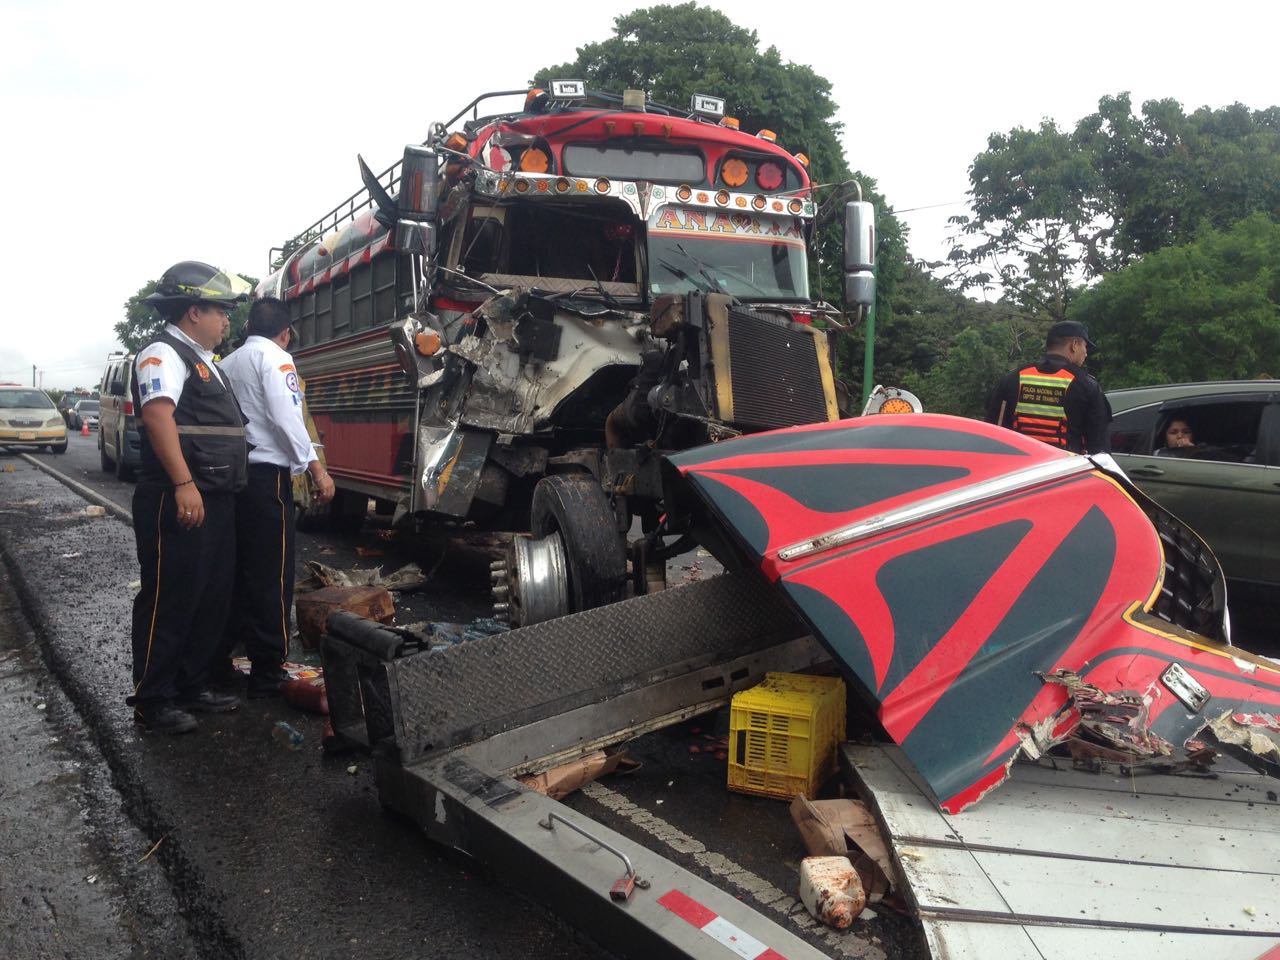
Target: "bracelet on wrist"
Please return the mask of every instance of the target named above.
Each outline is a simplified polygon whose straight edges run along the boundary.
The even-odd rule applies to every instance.
[[[194,482],[194,478],[188,478],[187,480],[173,484],[175,488],[185,485],[190,484]]]

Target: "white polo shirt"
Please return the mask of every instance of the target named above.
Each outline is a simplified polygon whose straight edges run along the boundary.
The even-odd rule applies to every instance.
[[[263,463],[288,467],[293,475],[302,474],[310,462],[319,459],[306,429],[302,411],[302,393],[292,357],[272,340],[253,334],[221,363],[221,370],[230,381],[248,423],[245,428],[250,446],[249,463]]]
[[[156,342],[146,347],[135,357],[135,374],[141,403],[144,405],[151,400],[162,397],[170,399],[176,405],[182,394],[188,373],[185,362],[171,346],[162,342]],[[213,351],[202,346],[173,324],[166,324],[165,332],[191,347],[205,364],[225,384],[226,380],[215,363]]]

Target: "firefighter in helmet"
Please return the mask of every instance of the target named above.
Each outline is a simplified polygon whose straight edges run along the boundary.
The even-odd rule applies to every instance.
[[[1044,354],[1036,364],[1008,373],[997,384],[988,403],[987,420],[1071,452],[1093,454],[1109,452],[1110,406],[1098,383],[1082,366],[1090,352],[1097,351],[1085,325],[1076,321],[1060,321],[1052,326],[1047,335]]]
[[[213,351],[228,333],[228,312],[250,292],[247,282],[202,263],[187,260],[168,268],[147,301],[167,321],[162,331],[137,353],[132,400],[140,418],[141,464],[133,501],[134,528],[141,571],[141,589],[134,602],[132,622],[133,691],[127,702],[135,708],[135,720],[148,730],[178,734],[196,728],[195,712],[223,712],[238,707],[238,698],[212,691],[207,680],[211,659],[218,647],[229,605],[234,572],[234,493],[246,484],[247,460],[244,420],[229,382],[215,364]]]

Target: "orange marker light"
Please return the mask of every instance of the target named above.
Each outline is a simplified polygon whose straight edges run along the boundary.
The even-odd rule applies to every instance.
[[[422,356],[434,356],[439,350],[441,343],[440,337],[437,333],[429,331],[417,333],[414,339],[415,344],[415,348]]]
[[[893,398],[885,401],[878,413],[885,414],[907,414],[915,412],[911,404],[906,400],[899,398]]]
[[[721,171],[721,180],[730,187],[740,187],[746,182],[749,172],[747,165],[742,160],[734,158],[727,161],[723,164]]]
[[[761,129],[756,136],[760,139],[776,143],[777,139],[777,135],[774,131],[767,129]]]
[[[532,173],[546,173],[549,169],[549,158],[545,152],[537,148],[529,148],[522,153],[519,166],[523,172]]]

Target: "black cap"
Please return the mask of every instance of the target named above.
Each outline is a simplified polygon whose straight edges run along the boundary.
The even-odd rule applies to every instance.
[[[1091,340],[1086,325],[1080,322],[1067,320],[1055,323],[1049,330],[1046,339],[1047,343],[1065,339],[1077,337],[1084,339],[1090,351],[1093,352],[1097,350],[1097,344]]]

